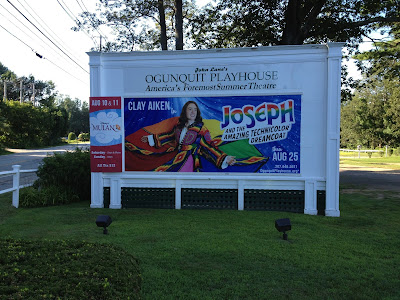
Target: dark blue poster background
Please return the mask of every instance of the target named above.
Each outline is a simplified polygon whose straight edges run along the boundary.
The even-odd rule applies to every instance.
[[[190,97],[168,98],[124,98],[124,119],[125,137],[145,127],[173,117],[178,117],[186,101],[195,101],[198,105],[205,123],[213,138],[218,137],[227,142],[234,143],[240,141],[240,143],[236,143],[236,147],[241,147],[245,143],[252,153],[256,151],[260,155],[268,158],[268,162],[256,171],[260,173],[300,173],[300,145],[301,111],[301,95],[278,95],[274,96],[243,96],[221,97]],[[229,171],[240,172],[240,170],[225,170]]]

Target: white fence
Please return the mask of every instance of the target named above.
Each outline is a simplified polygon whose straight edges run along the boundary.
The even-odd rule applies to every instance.
[[[31,182],[20,185],[21,174],[26,173],[34,173],[38,170],[37,169],[25,170],[20,170],[21,166],[19,165],[13,165],[13,170],[11,171],[0,172],[0,177],[7,177],[12,176],[12,186],[11,188],[7,188],[0,190],[0,194],[3,194],[9,192],[13,192],[12,201],[12,205],[17,208],[19,207],[19,191],[20,189],[25,187],[30,186],[34,183],[32,179]]]
[[[355,150],[347,149],[340,149],[340,151],[345,152],[358,152],[358,158],[360,158],[360,154],[363,153],[379,153],[379,152],[383,153],[385,151],[381,150],[363,150],[359,149]],[[388,155],[388,151],[386,147],[386,158]]]

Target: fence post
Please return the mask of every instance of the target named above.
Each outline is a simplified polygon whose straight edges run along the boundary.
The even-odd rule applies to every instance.
[[[175,182],[175,209],[182,209],[182,180],[178,179],[176,179]]]
[[[238,200],[237,198],[238,204],[238,210],[244,210],[244,192],[245,194],[244,184],[243,180],[238,180]]]
[[[12,199],[12,205],[17,208],[19,207],[19,195],[20,177],[20,171],[21,165],[13,165],[13,173],[14,171],[13,178],[13,190],[14,188]]]

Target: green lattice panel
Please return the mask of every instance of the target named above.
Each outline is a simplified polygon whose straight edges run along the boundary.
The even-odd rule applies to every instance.
[[[287,211],[291,212],[304,213],[304,199],[305,199],[303,190],[268,190],[246,189],[244,197],[244,210],[257,210],[280,211]]]
[[[128,188],[124,187],[121,191],[122,208],[156,208],[171,209],[175,208],[175,189],[171,188]]]
[[[234,210],[238,209],[237,198],[238,200],[238,194],[237,190],[229,189],[205,189],[187,188],[183,188],[181,192],[182,194],[182,208],[185,209],[234,209]]]

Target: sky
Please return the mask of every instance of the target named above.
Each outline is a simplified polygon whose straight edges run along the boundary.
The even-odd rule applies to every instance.
[[[37,0],[33,1],[25,0],[7,0],[0,2],[0,39],[2,45],[0,49],[0,62],[13,72],[19,77],[33,75],[36,80],[48,81],[50,80],[54,82],[59,93],[65,95],[85,101],[89,100],[89,57],[86,53],[99,44],[100,34],[95,32],[93,39],[83,32],[74,32],[71,28],[76,25],[72,19],[77,16],[86,8],[90,11],[94,11],[96,0]],[[349,68],[351,76],[357,78],[361,76],[356,70],[355,64],[351,62]],[[366,43],[363,48],[367,50],[371,43]],[[36,25],[40,30],[36,29],[29,21]],[[36,53],[40,54],[43,58],[39,58]]]
[[[72,99],[89,100],[89,57],[86,53],[94,46],[94,41],[84,33],[70,30],[75,24],[71,17],[64,11],[63,7],[73,16],[77,16],[82,10],[77,1],[55,0],[9,0],[0,2],[0,40],[2,41],[0,49],[0,62],[13,72],[19,77],[33,75],[36,80],[53,81],[60,94],[69,95]],[[93,0],[84,0],[83,2],[89,10],[96,8]],[[27,19],[38,27],[40,31],[35,28]],[[22,14],[17,11],[10,3],[14,5]],[[99,40],[99,33],[96,38],[98,44]],[[39,58],[36,53],[40,54],[43,58]],[[83,3],[79,2],[83,8]]]

